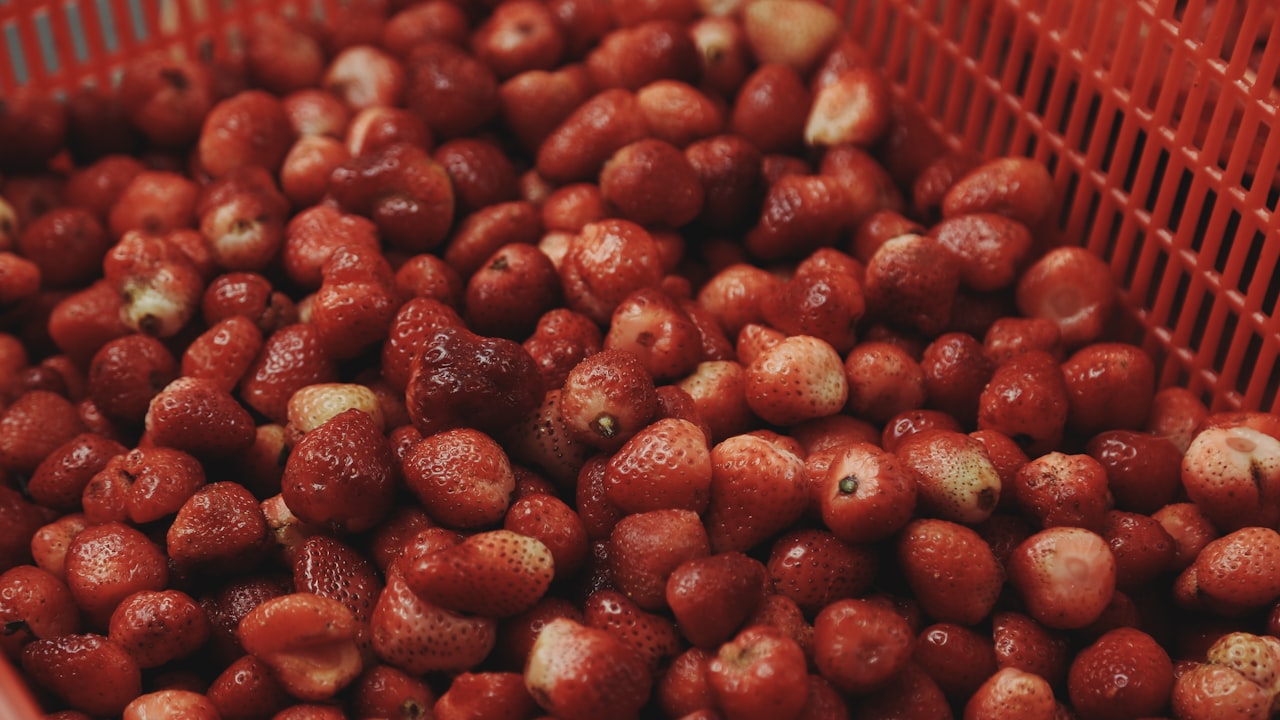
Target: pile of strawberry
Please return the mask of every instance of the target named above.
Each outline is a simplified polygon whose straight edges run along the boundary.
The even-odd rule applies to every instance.
[[[360,0],[351,14],[321,22],[262,18],[247,29],[243,55],[210,63],[156,54],[126,67],[118,87],[77,91],[64,104],[22,91],[0,103],[0,649],[55,718],[278,720],[369,718],[985,719],[1268,718],[1280,695],[1280,417],[1256,412],[1214,413],[1186,389],[1157,389],[1152,358],[1116,337],[1118,287],[1104,261],[1056,239],[1053,180],[1035,161],[947,152],[922,119],[903,107],[831,10],[809,0]]]

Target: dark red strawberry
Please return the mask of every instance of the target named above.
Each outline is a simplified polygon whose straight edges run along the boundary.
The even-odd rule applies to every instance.
[[[553,558],[549,549],[536,539],[506,530],[494,530],[470,536],[458,545],[419,557],[408,562],[404,567],[405,583],[425,601],[444,608],[489,617],[508,617],[531,609],[547,591],[554,576]]]
[[[706,557],[690,559],[680,564],[669,576],[666,588],[666,599],[684,637],[697,646],[709,651],[729,640],[757,608],[763,596],[767,579],[767,571],[759,561],[738,552],[724,552]]]
[[[349,545],[327,536],[317,535],[307,538],[292,555],[293,585],[298,592],[307,592],[340,602],[349,609],[357,620],[367,622],[382,588],[382,581],[377,569],[369,560]]]

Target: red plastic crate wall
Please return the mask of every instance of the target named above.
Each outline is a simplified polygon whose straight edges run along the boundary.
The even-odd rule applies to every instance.
[[[1243,407],[1280,410],[1280,315],[1276,312],[1280,286],[1280,214],[1277,209],[1280,150],[1280,92],[1276,88],[1280,49],[1273,2],[1230,0],[834,0],[850,26],[889,75],[902,99],[923,114],[951,145],[988,155],[1027,154],[1048,164],[1062,198],[1060,224],[1065,241],[1081,243],[1107,260],[1124,290],[1128,322],[1160,363],[1162,383],[1187,385],[1220,408]],[[24,84],[59,92],[85,81],[108,82],[127,59],[162,46],[208,58],[234,52],[243,26],[253,14],[266,12],[327,13],[339,10],[335,0],[85,0],[54,3],[44,0],[0,0],[0,95]]]

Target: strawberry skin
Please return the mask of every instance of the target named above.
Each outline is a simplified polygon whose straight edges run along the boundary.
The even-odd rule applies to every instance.
[[[470,536],[458,545],[420,556],[405,566],[405,582],[424,601],[449,609],[489,617],[509,617],[531,609],[547,591],[554,576],[554,562],[550,550],[537,539],[506,530],[495,530]]]

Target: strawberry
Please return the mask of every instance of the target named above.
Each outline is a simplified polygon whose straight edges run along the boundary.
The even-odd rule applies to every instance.
[[[612,590],[598,590],[586,598],[583,608],[583,623],[590,627],[604,629],[641,653],[651,672],[656,672],[658,668],[680,652],[682,645],[680,633],[675,624],[669,618],[642,610],[623,594]]]
[[[999,431],[1014,440],[1031,455],[1039,455],[1057,448],[1064,429],[1068,410],[1068,397],[1066,384],[1057,360],[1045,351],[1031,349],[998,366],[980,395],[978,417],[978,429]]]
[[[33,390],[23,394],[0,412],[0,470],[28,474],[35,470],[42,461],[60,446],[85,430],[73,404],[66,397],[44,390]]]
[[[341,533],[357,533],[373,528],[390,510],[394,493],[394,464],[386,438],[370,416],[363,411],[352,409],[341,413],[305,435],[289,455],[281,481],[281,495],[291,511],[303,521]]]
[[[351,712],[360,717],[415,718],[427,716],[436,702],[436,694],[424,680],[387,665],[375,664],[364,671],[351,687]]]
[[[605,469],[604,482],[605,497],[612,505],[627,514],[672,508],[701,512],[706,509],[709,498],[712,473],[711,453],[705,436],[696,425],[686,420],[662,419],[642,429],[630,439],[613,455]]]
[[[881,688],[860,698],[851,717],[855,720],[945,720],[955,717],[945,695],[929,675],[913,661]]]
[[[919,512],[959,523],[974,524],[982,522],[994,511],[1004,490],[1002,481],[982,442],[961,432],[937,428],[918,431],[900,440],[894,451],[903,463],[915,471]]]
[[[863,599],[844,599],[828,605],[815,617],[815,663],[821,675],[842,691],[850,693],[865,693],[882,686],[902,670],[910,659],[914,636],[907,620],[885,604]]]
[[[181,717],[193,720],[223,720],[217,708],[203,693],[190,690],[172,688],[159,690],[138,696],[126,706],[122,714],[122,720],[143,720],[150,717]]]
[[[1246,527],[1209,542],[1197,556],[1191,567],[1195,572],[1200,592],[1214,600],[1245,607],[1260,607],[1274,602],[1280,595],[1280,533],[1265,527]]]
[[[170,383],[152,399],[144,421],[147,434],[156,445],[179,449],[199,457],[215,457],[238,452],[250,446],[255,438],[253,417],[225,390],[218,387],[213,381],[189,377],[183,377]]]
[[[68,547],[66,561],[66,584],[76,602],[94,627],[105,628],[112,613],[123,599],[141,590],[163,590],[169,582],[169,567],[164,553],[140,531],[122,523],[109,522],[89,527],[77,534]]]
[[[693,646],[675,657],[662,674],[658,676],[654,694],[658,705],[667,717],[683,717],[696,711],[714,707],[715,701],[708,683],[707,668],[713,655]]]
[[[539,705],[549,713],[565,720],[590,720],[601,717],[613,717],[624,720],[637,718],[650,693],[653,679],[640,652],[604,630],[586,626],[567,618],[557,618],[544,626],[533,645],[524,673],[526,687]]]
[[[203,647],[212,632],[210,622],[203,608],[188,594],[176,590],[140,591],[124,599],[110,617],[108,637],[126,649],[143,669],[158,667],[179,658],[187,657]]]
[[[711,450],[712,469],[711,496],[705,520],[712,548],[718,552],[733,550],[744,551],[759,544],[793,523],[802,516],[808,504],[807,478],[803,460],[791,452],[756,436],[740,435],[725,439]]]
[[[710,555],[711,550],[707,532],[697,515],[691,511],[670,509],[626,516],[615,525],[609,537],[609,550],[608,557],[614,585],[642,609],[653,611],[667,607],[666,587],[671,573],[685,561]]]
[[[396,389],[403,390],[407,385],[412,369],[412,363],[422,346],[439,328],[447,326],[461,327],[463,322],[457,310],[440,299],[424,297],[413,297],[400,306],[393,318],[381,351],[381,375]]]
[[[246,651],[264,662],[287,691],[296,698],[312,701],[327,700],[351,683],[362,671],[362,660],[357,643],[358,623],[350,611],[340,602],[305,592],[298,592],[267,600],[250,611],[239,624],[237,634]]]
[[[1067,637],[1059,631],[1045,627],[1028,615],[1009,611],[996,611],[992,617],[992,637],[996,654],[997,664],[1000,668],[1013,667],[1044,678],[1056,686],[1065,681],[1071,656]]]
[[[542,492],[533,492],[513,502],[503,521],[503,529],[536,539],[546,546],[552,557],[555,579],[564,579],[574,577],[584,564],[588,551],[589,539],[582,517],[570,506],[555,496]]]
[[[706,557],[690,559],[682,563],[671,572],[666,585],[666,601],[679,626],[681,634],[695,646],[710,650],[729,640],[757,608],[763,596],[768,573],[760,562],[739,552],[723,552]]]
[[[171,352],[159,340],[144,334],[133,334],[111,340],[98,350],[89,366],[89,395],[103,414],[114,421],[130,426],[135,426],[143,421],[150,401],[166,385],[178,376],[177,363]]]
[[[1013,668],[1003,668],[990,677],[965,704],[963,720],[980,720],[1015,717],[1027,720],[1054,720],[1056,708],[1052,688],[1042,677]]]
[[[989,546],[973,529],[941,519],[920,519],[908,524],[899,537],[897,543],[898,564],[923,611],[937,620],[965,625],[975,624],[990,613],[998,598],[1004,583],[1004,572]]]
[[[447,690],[439,698],[431,712],[435,720],[468,720],[472,718],[489,718],[493,720],[523,720],[536,714],[537,706],[526,688],[522,674],[511,672],[481,672],[477,673],[463,673],[454,677]]]
[[[535,360],[543,376],[545,386],[548,390],[562,388],[571,369],[585,358],[603,349],[603,335],[599,327],[585,315],[565,308],[555,308],[546,312],[538,319],[535,329],[523,342],[525,348]]]
[[[349,609],[358,621],[367,622],[382,588],[382,582],[377,568],[364,556],[342,541],[321,535],[308,537],[292,555],[293,584],[298,592],[307,592],[340,602]]]
[[[1133,628],[1120,628],[1107,633],[1077,655],[1069,669],[1068,688],[1072,705],[1076,711],[1087,717],[1108,720],[1156,715],[1164,709],[1173,687],[1173,665],[1167,653],[1150,635]]]
[[[1063,525],[1085,528],[1100,533],[1105,525],[1107,507],[1109,503],[1106,469],[1089,455],[1070,454],[1054,451],[1031,460],[1018,469],[1012,489],[1016,505],[1021,509],[1024,515],[1043,528]]]
[[[166,535],[166,545],[170,559],[180,568],[223,573],[241,570],[259,561],[267,543],[267,524],[257,500],[241,485],[231,482],[216,482],[203,487],[190,497],[178,512]]]
[[[827,469],[810,491],[819,507],[823,523],[837,537],[846,542],[857,543],[879,540],[894,534],[907,524],[914,512],[918,491],[919,480],[913,469],[904,463],[894,454],[884,450],[872,443],[858,441],[836,450]]]
[[[1249,525],[1272,526],[1280,521],[1280,439],[1246,425],[1228,425],[1205,428],[1195,435],[1181,460],[1181,480],[1187,495],[1217,526],[1225,530],[1235,530]]]
[[[560,413],[569,435],[580,442],[607,452],[614,452],[649,423],[657,409],[657,397],[653,377],[637,356],[625,350],[606,350],[585,358],[569,372],[560,395]]]
[[[538,406],[544,395],[541,376],[532,358],[522,346],[508,339],[484,337],[459,327],[443,326],[426,338],[413,361],[406,389],[406,407],[414,424],[425,436],[456,427],[467,426],[492,434],[508,426]]]
[[[1137,590],[1144,587],[1172,568],[1175,556],[1175,542],[1156,519],[1141,514],[1112,510],[1107,513],[1107,518],[1101,534],[1107,541],[1116,560],[1117,570],[1117,588],[1125,590]]]
[[[539,406],[519,419],[502,435],[503,445],[513,460],[541,471],[560,487],[573,487],[588,458],[592,447],[579,441],[570,433],[561,413],[562,390],[558,388],[546,392]]]
[[[320,382],[332,382],[338,379],[337,367],[324,351],[315,328],[307,324],[295,324],[281,327],[267,337],[260,352],[243,376],[240,387],[240,396],[248,406],[280,425],[287,423],[287,402],[294,392],[303,387]]]
[[[426,602],[451,610],[491,617],[508,617],[531,609],[546,592],[554,576],[553,560],[550,550],[537,539],[506,530],[494,530],[470,536],[457,545],[418,557],[404,565],[404,579],[410,589]]]
[[[116,441],[95,433],[82,433],[62,444],[43,459],[33,472],[27,483],[27,491],[32,500],[46,507],[65,512],[69,512],[78,509],[83,490],[94,474],[102,470],[111,458],[125,452],[126,448]]]
[[[1177,677],[1172,690],[1172,707],[1175,718],[1215,717],[1235,717],[1261,720],[1272,716],[1273,695],[1262,688],[1231,667],[1213,663],[1194,663]]]
[[[860,596],[870,588],[878,568],[878,556],[867,547],[845,543],[829,532],[815,529],[802,529],[789,532],[776,539],[770,549],[767,567],[770,582],[776,592],[794,601],[805,614],[811,617],[834,600]]]
[[[567,618],[580,622],[584,621],[583,614],[577,603],[562,597],[550,594],[542,598],[530,611],[500,621],[497,644],[492,655],[495,667],[510,670],[518,670],[523,669],[530,650],[543,626],[555,618]]]
[[[250,720],[263,717],[270,718],[294,701],[276,679],[267,665],[252,655],[242,655],[225,668],[209,685],[206,695],[224,720]]]
[[[756,415],[768,422],[777,425],[793,425],[803,421],[835,414],[843,408],[848,396],[848,383],[840,357],[827,341],[807,335],[790,336],[763,351],[748,364],[744,389],[748,405]]]
[[[1181,488],[1181,470],[1182,454],[1174,443],[1167,438],[1149,433],[1125,430],[1111,430],[1094,435],[1086,445],[1086,452],[1103,466],[1107,475],[1107,484],[1117,509],[1149,514],[1173,502]]]
[[[382,661],[412,674],[422,674],[435,671],[466,671],[478,665],[493,649],[496,638],[496,620],[485,617],[467,617],[423,601],[408,586],[395,566],[387,575],[387,583],[376,604],[370,622],[372,644],[375,653]]]
[[[744,629],[730,641],[723,644],[707,665],[707,679],[717,706],[728,717],[752,720],[771,718],[798,719],[809,697],[808,675],[804,654],[794,641],[776,628],[758,625]]]
[[[575,493],[575,507],[590,540],[597,541],[608,539],[615,525],[625,516],[620,510],[609,503],[605,495],[604,478],[610,457],[599,453],[586,461],[578,475]]]
[[[1008,566],[1009,582],[1022,598],[1031,616],[1048,627],[1067,629],[1081,628],[1096,620],[1111,600],[1116,583],[1116,562],[1105,539],[1087,529],[1070,527],[1053,527],[1034,534],[1015,549]]]
[[[941,621],[922,629],[916,638],[912,656],[913,662],[929,675],[946,696],[954,701],[966,701],[981,684],[998,670],[992,637],[969,627]]]
[[[103,636],[92,634],[67,634],[55,638],[31,642],[22,653],[22,669],[34,684],[51,692],[68,706],[94,716],[118,715],[142,690],[141,672],[138,665],[123,647]]]
[[[9,569],[0,575],[0,651],[15,663],[20,659],[22,646],[32,640],[53,638],[78,632],[80,625],[80,613],[69,590],[61,580],[46,571],[34,566],[23,565]]]
[[[111,458],[102,470],[94,475],[83,489],[82,504],[86,518],[93,523],[112,521],[147,523],[173,516],[206,481],[203,467],[197,458],[183,451],[165,447],[146,447],[128,451]]]
[[[613,310],[603,342],[605,350],[622,350],[634,354],[656,382],[676,381],[688,374],[706,354],[703,344],[704,340],[698,325],[672,294],[660,288],[644,287],[635,290],[622,299]]]
[[[459,428],[424,437],[411,448],[401,464],[406,483],[433,520],[449,528],[474,528],[493,525],[499,522],[507,511],[515,485],[515,477],[506,454],[497,442],[483,433],[470,428]]]

